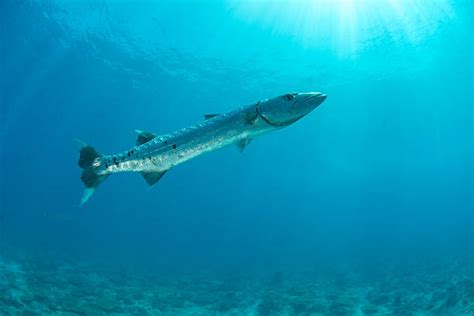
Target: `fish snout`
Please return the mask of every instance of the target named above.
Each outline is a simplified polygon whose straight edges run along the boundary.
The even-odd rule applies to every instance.
[[[316,92],[309,94],[309,100],[311,103],[315,103],[316,105],[317,106],[324,102],[327,98],[327,95],[322,93]]]
[[[314,109],[324,102],[327,98],[327,95],[322,93],[316,92],[310,92],[305,94],[305,101],[303,102],[308,109],[311,108],[311,110]]]

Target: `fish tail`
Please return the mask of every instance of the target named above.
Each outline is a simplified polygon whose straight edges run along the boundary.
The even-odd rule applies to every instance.
[[[81,141],[78,141],[81,147],[80,150],[80,155],[79,159],[78,164],[83,170],[81,175],[81,179],[85,187],[85,188],[80,204],[81,206],[90,198],[97,188],[109,175],[101,175],[97,173],[97,168],[100,164],[102,156],[95,148]]]

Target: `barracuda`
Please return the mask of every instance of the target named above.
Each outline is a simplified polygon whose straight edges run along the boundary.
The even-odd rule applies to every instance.
[[[317,107],[326,99],[326,95],[316,92],[307,93],[290,93],[270,99],[263,100],[224,114],[211,114],[205,115],[205,121],[169,134],[159,135],[149,132],[139,131],[136,145],[128,150],[114,155],[103,155],[96,151],[93,147],[81,142],[80,156],[78,164],[83,170],[81,179],[86,187],[81,202],[81,206],[89,199],[99,185],[111,174],[121,172],[139,172],[150,186],[156,184],[166,172],[175,166],[204,153],[232,144],[236,145],[241,152],[257,136],[289,126],[309,113]]]

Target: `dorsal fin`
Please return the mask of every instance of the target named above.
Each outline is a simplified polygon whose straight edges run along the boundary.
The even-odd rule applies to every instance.
[[[166,172],[166,170],[162,172],[140,172],[143,177],[150,187],[151,186],[152,186],[158,182],[163,176]]]
[[[156,137],[157,135],[153,133],[145,131],[139,130],[135,130],[138,134],[136,142],[136,145],[142,145],[148,142]]]
[[[205,114],[204,117],[206,120],[213,118],[220,115],[221,114]]]

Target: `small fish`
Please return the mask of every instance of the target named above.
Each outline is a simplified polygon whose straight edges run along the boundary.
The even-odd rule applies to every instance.
[[[270,99],[263,100],[224,114],[205,114],[205,121],[169,134],[159,136],[153,133],[137,130],[138,136],[135,146],[124,152],[113,155],[103,155],[96,151],[93,147],[81,142],[80,156],[78,164],[83,170],[80,178],[86,187],[81,202],[81,206],[89,199],[99,185],[111,174],[121,172],[139,172],[150,186],[156,184],[169,169],[197,156],[234,143],[241,152],[254,138],[262,134],[277,130],[290,125],[297,121],[315,109],[326,99],[327,95],[316,92],[307,93],[290,93]]]

